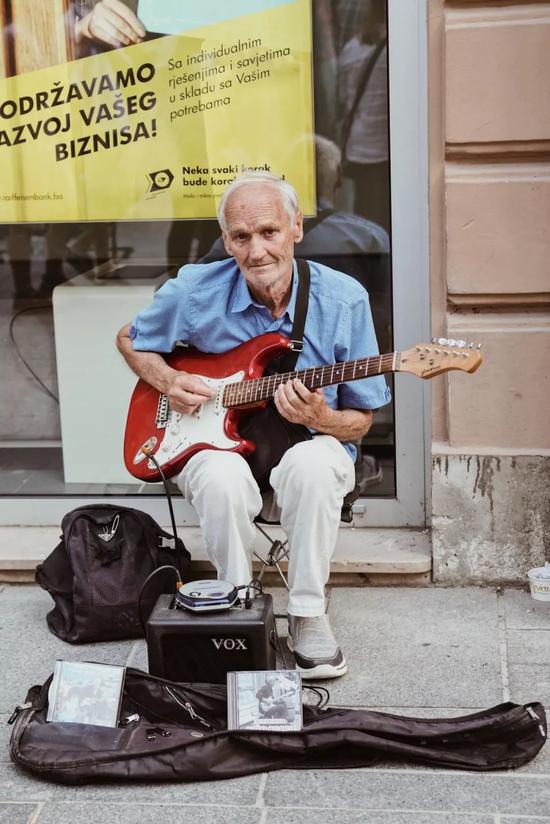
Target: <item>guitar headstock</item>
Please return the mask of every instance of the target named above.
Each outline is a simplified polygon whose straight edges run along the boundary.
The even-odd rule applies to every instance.
[[[420,343],[401,353],[400,363],[397,371],[404,371],[413,373],[421,378],[428,379],[451,370],[458,370],[473,373],[481,364],[483,359],[480,352],[481,344],[467,343],[467,341],[442,338],[433,338],[430,343]]]

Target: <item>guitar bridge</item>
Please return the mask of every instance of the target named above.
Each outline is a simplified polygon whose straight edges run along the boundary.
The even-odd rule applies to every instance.
[[[160,394],[157,409],[155,421],[157,428],[166,428],[171,410],[170,410],[167,396],[164,394]]]

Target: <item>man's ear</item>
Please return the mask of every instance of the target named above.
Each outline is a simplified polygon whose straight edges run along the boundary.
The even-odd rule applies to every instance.
[[[302,240],[303,236],[303,214],[300,212],[298,212],[295,219],[294,228],[294,242],[298,243]]]
[[[228,255],[232,257],[233,256],[231,240],[229,236],[226,232],[222,232],[222,240],[226,251]]]

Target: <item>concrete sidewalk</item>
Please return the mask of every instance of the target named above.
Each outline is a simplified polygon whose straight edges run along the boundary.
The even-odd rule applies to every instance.
[[[160,822],[204,824],[373,824],[514,824],[550,821],[550,747],[546,745],[535,760],[518,771],[481,774],[382,763],[371,769],[334,771],[283,771],[227,781],[195,784],[130,784],[65,787],[34,779],[11,764],[8,753],[9,728],[6,723],[15,705],[22,702],[29,686],[43,681],[51,673],[56,658],[93,660],[147,667],[144,641],[72,646],[61,642],[48,632],[44,618],[52,603],[50,597],[36,586],[4,586],[0,591],[0,623],[3,641],[0,704],[0,729],[4,744],[0,749],[0,824],[156,824]],[[329,614],[349,663],[348,676],[328,683],[332,704],[385,709],[408,715],[431,716],[459,715],[511,699],[516,702],[539,700],[550,709],[550,603],[535,602],[526,592],[509,590],[500,595],[487,589],[391,588],[333,588],[329,595]],[[275,589],[276,609],[284,610],[284,592]],[[281,634],[286,634],[285,622],[280,623]]]

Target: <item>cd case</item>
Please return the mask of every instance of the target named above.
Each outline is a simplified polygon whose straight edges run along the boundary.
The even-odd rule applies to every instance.
[[[288,732],[301,731],[303,722],[302,711],[301,674],[293,670],[271,670],[269,671],[250,671],[228,672],[227,680],[228,729]]]
[[[47,717],[47,722],[67,722],[112,727],[117,727],[126,667],[88,662],[73,662],[58,660],[55,665],[53,679],[49,689],[49,703]]]

